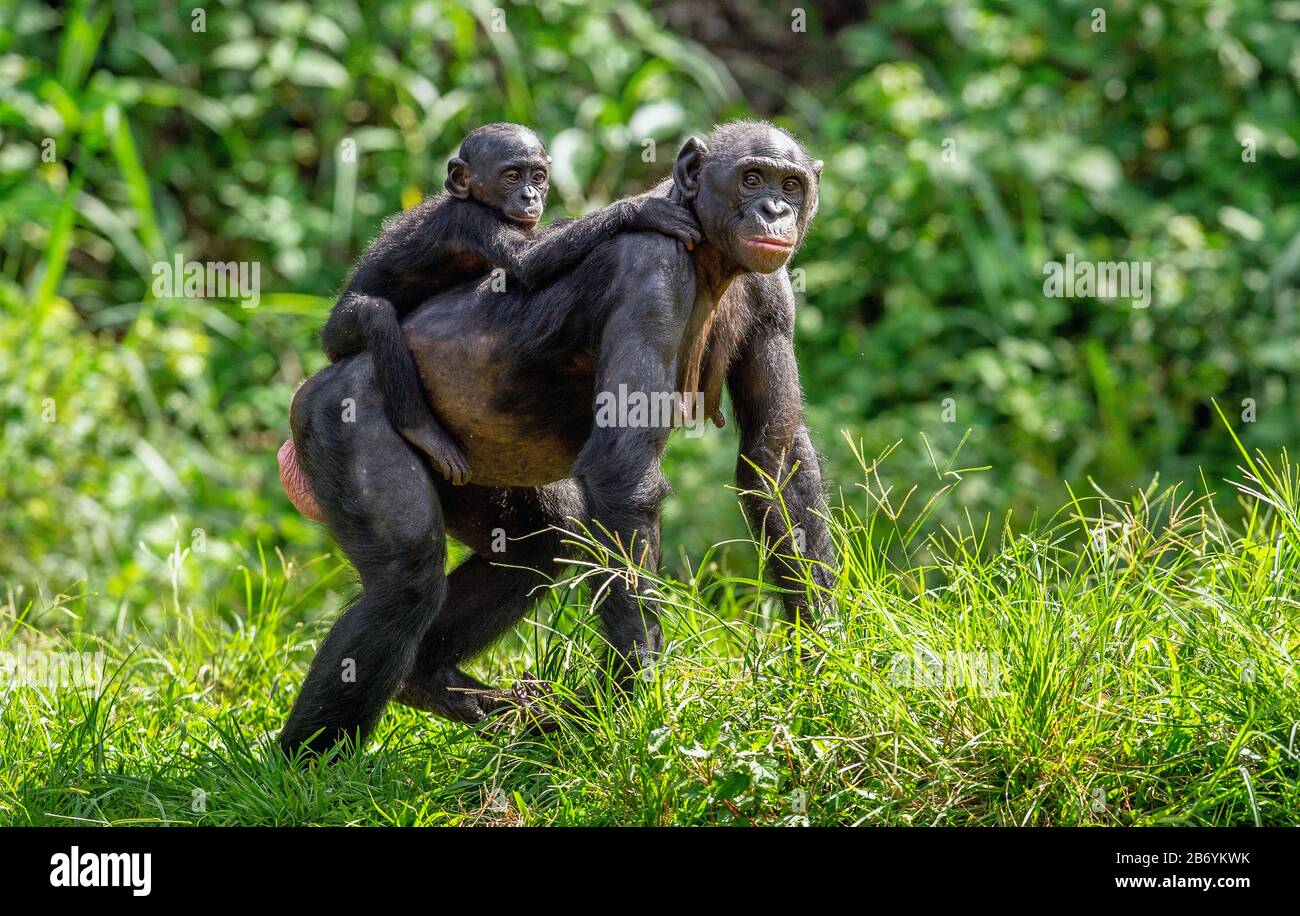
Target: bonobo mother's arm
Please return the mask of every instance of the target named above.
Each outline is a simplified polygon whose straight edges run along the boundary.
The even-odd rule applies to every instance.
[[[791,590],[783,598],[787,616],[812,625],[815,610],[825,605],[835,571],[819,462],[804,423],[801,390],[793,343],[795,301],[785,270],[768,275],[750,274],[739,277],[727,295],[745,298],[752,321],[747,336],[741,340],[726,378],[741,438],[736,475],[747,517],[771,552],[767,568],[781,586]],[[804,584],[801,566],[808,569],[816,589],[810,591]],[[773,481],[780,487],[780,499],[775,494]]]

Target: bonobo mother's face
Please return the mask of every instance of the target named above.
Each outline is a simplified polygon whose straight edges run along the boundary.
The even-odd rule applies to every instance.
[[[674,181],[679,191],[691,202],[706,237],[746,271],[770,273],[784,266],[800,245],[817,208],[822,162],[811,159],[796,140],[773,126],[757,122],[737,122],[719,127],[705,140],[692,138],[684,145],[674,168]]]

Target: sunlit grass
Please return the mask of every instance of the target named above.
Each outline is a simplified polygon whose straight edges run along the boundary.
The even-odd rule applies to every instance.
[[[300,624],[329,576],[303,576],[283,557],[237,575],[240,616],[173,596],[182,624],[164,639],[126,631],[101,639],[74,629],[49,633],[50,607],[10,608],[3,648],[7,653],[103,652],[105,676],[97,690],[40,689],[6,678],[0,715],[0,820],[6,823],[345,824],[1288,824],[1300,817],[1300,698],[1296,677],[1300,472],[1287,461],[1243,454],[1240,520],[1224,519],[1204,495],[1176,486],[1119,497],[1089,493],[1020,534],[991,520],[950,529],[914,524],[934,503],[898,495],[880,464],[865,461],[861,488],[832,512],[842,565],[817,632],[778,624],[779,596],[770,585],[727,575],[706,555],[686,581],[658,578],[642,570],[670,637],[662,667],[626,702],[600,688],[600,639],[582,605],[608,569],[583,564],[547,595],[538,611],[474,668],[483,677],[505,683],[527,670],[558,683],[557,696],[581,698],[582,712],[560,714],[561,730],[539,736],[507,717],[477,729],[451,724],[393,705],[364,753],[300,772],[286,765],[271,746],[327,622]],[[938,494],[962,474],[936,465]],[[572,540],[588,557],[600,554],[579,531]]]

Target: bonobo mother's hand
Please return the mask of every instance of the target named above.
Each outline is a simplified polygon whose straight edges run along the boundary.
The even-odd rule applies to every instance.
[[[668,199],[659,197],[642,197],[629,201],[633,208],[629,228],[636,230],[655,231],[675,237],[690,250],[699,242],[702,236],[700,227],[693,212]]]

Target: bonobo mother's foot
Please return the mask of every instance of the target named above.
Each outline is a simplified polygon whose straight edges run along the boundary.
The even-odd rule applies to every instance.
[[[519,711],[530,728],[545,731],[555,727],[553,719],[546,711],[546,707],[554,705],[554,694],[550,684],[524,672],[511,688],[503,690],[489,687],[454,668],[446,668],[415,682],[405,683],[396,696],[397,702],[430,712],[453,721],[475,724],[505,710]]]
[[[501,712],[494,722],[501,727],[519,726],[524,734],[550,733],[559,730],[565,722],[583,711],[582,707],[569,699],[560,699],[551,683],[537,678],[528,672],[524,672],[509,690],[510,701],[508,712]]]
[[[455,668],[444,668],[418,679],[405,682],[394,698],[405,705],[430,712],[452,721],[474,724],[482,721],[495,711],[514,705],[512,692],[492,688],[461,672]]]
[[[399,427],[400,434],[409,442],[424,452],[443,476],[453,484],[459,486],[468,483],[470,479],[470,470],[468,462],[460,448],[444,430],[434,423],[417,423]]]

